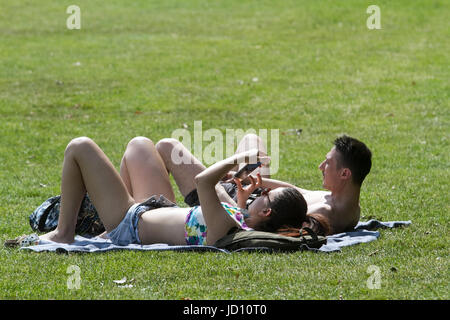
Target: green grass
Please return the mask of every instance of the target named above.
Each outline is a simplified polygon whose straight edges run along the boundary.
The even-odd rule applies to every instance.
[[[448,1],[380,1],[382,30],[368,30],[366,25],[368,1],[117,1],[76,1],[81,10],[81,30],[68,30],[66,9],[73,1],[0,1],[0,241],[30,232],[28,215],[48,197],[58,194],[64,148],[73,137],[89,136],[99,144],[118,168],[126,144],[133,136],[144,135],[157,142],[185,124],[193,136],[194,121],[202,120],[203,129],[280,129],[280,169],[274,177],[310,189],[321,189],[321,176],[317,168],[337,135],[344,133],[357,137],[368,144],[374,154],[372,171],[364,183],[361,198],[363,220],[373,217],[384,220],[412,220],[411,227],[382,231],[379,241],[346,248],[340,253],[249,254],[116,252],[101,254],[39,254],[0,248],[0,299],[422,299],[449,299],[449,95],[450,91]],[[68,290],[66,270],[71,265],[80,266],[82,283],[80,290]],[[368,269],[371,265],[379,266],[381,274],[381,289],[367,289]],[[112,281],[124,278],[135,279],[133,288],[120,288]],[[288,129],[303,128],[301,136],[290,134]],[[177,201],[182,204],[181,194],[177,191]]]

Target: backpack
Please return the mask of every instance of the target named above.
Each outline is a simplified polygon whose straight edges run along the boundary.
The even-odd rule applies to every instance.
[[[213,246],[231,251],[257,251],[280,252],[290,252],[317,249],[327,242],[326,237],[317,235],[309,228],[305,227],[300,230],[298,237],[285,236],[270,232],[256,231],[246,231],[241,229],[237,231],[233,232],[235,229],[217,241]]]
[[[60,208],[61,196],[58,195],[50,198],[45,201],[37,208],[34,211],[29,217],[29,223],[33,231],[48,232],[55,229],[58,223]],[[85,194],[79,210],[75,232],[77,234],[85,236],[96,236],[105,231],[103,224],[100,219],[97,212],[88,195],[89,194]]]

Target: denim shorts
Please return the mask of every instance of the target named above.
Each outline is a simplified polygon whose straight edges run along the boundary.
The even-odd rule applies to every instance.
[[[163,207],[177,207],[176,205],[162,195],[160,195],[158,200],[157,196],[151,197],[143,203],[137,203],[131,206],[128,210],[124,218],[116,228],[107,234],[113,244],[121,246],[126,246],[130,244],[141,244],[138,234],[138,224],[140,216],[145,212],[151,210]]]

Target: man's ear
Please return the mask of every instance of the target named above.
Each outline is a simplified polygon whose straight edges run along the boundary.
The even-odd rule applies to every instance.
[[[348,168],[343,168],[341,174],[341,176],[342,178],[347,180],[350,179],[352,174],[350,169]]]

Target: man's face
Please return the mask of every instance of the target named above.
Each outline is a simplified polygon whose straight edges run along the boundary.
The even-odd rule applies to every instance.
[[[319,166],[319,170],[321,170],[323,175],[323,187],[329,190],[333,190],[340,185],[341,181],[341,168],[338,168],[338,159],[339,155],[337,150],[333,147],[327,154],[325,159]]]

